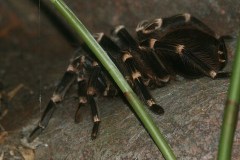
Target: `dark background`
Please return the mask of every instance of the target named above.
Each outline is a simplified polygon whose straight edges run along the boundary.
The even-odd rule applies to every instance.
[[[39,140],[40,144],[36,149],[32,150],[25,147],[21,140],[25,136],[36,126],[43,110],[48,102],[55,87],[64,72],[69,61],[78,45],[78,41],[67,34],[63,34],[63,26],[52,22],[56,22],[57,18],[50,18],[49,13],[45,12],[45,3],[54,13],[55,11],[49,1],[42,1],[39,8],[38,2],[22,0],[0,1],[0,80],[3,85],[2,95],[7,95],[18,86],[22,84],[23,86],[10,101],[11,105],[5,108],[8,112],[0,121],[2,128],[0,139],[0,155],[4,152],[4,158],[11,159],[16,159],[27,155],[36,159],[140,159],[163,159],[161,154],[149,136],[126,104],[119,98],[99,98],[99,103],[102,121],[99,136],[93,142],[90,138],[92,124],[89,107],[83,108],[82,121],[78,124],[74,124],[74,115],[77,105],[75,87],[67,94],[66,99],[59,107],[50,122],[47,129],[42,134]],[[152,91],[157,102],[163,106],[166,112],[163,116],[157,116],[150,113],[172,147],[178,159],[216,159],[222,115],[229,83],[229,79],[213,80],[206,77],[192,81],[180,79],[163,88],[157,89]],[[204,0],[200,1],[194,0],[146,0],[132,1],[120,0],[116,1],[104,0],[67,0],[65,1],[92,33],[99,32],[109,33],[114,26],[124,24],[134,36],[135,26],[142,20],[171,16],[180,13],[189,13],[198,18],[220,35],[229,35],[236,36],[239,30],[240,20],[240,2],[236,0]],[[238,122],[233,149],[233,160],[240,159],[240,127]],[[235,41],[227,43],[230,61],[226,70],[230,70],[235,46]]]

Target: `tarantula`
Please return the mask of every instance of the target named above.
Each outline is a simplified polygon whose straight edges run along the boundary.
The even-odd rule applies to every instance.
[[[227,72],[220,72],[226,64],[228,59],[225,43],[223,37],[219,37],[207,26],[199,20],[187,13],[165,18],[161,18],[148,21],[143,21],[139,23],[136,29],[138,39],[136,41],[123,26],[118,26],[112,31],[111,38],[102,33],[96,34],[95,37],[98,42],[103,48],[116,65],[137,94],[148,107],[153,112],[160,115],[164,113],[163,108],[157,104],[146,87],[155,88],[164,86],[170,81],[175,79],[176,75],[192,79],[207,76],[213,79],[227,77],[231,74]],[[96,96],[101,94],[104,96],[115,96],[119,94],[119,90],[106,71],[93,55],[87,46],[84,43],[81,48],[86,53],[82,53],[71,61],[62,79],[56,88],[46,108],[38,125],[29,136],[29,141],[35,139],[46,127],[53,113],[57,107],[57,104],[63,101],[66,92],[74,82],[78,83],[79,106],[75,115],[75,120],[77,121],[78,114],[81,107],[87,104],[91,106],[93,122],[94,123],[91,135],[91,139],[95,139],[98,133],[100,121],[97,104],[95,100]]]

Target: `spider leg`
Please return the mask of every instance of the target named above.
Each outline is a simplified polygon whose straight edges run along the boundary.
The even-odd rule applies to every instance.
[[[117,89],[113,86],[110,83],[110,82],[106,76],[103,72],[101,68],[95,60],[91,57],[87,55],[86,54],[82,60],[83,68],[80,69],[78,73],[78,77],[77,79],[78,83],[78,87],[79,105],[76,111],[75,116],[75,121],[77,124],[80,120],[80,109],[88,103],[90,105],[92,113],[93,121],[94,124],[92,130],[91,138],[94,139],[97,137],[98,132],[100,123],[100,119],[98,111],[98,109],[96,101],[96,95],[102,91],[104,96],[115,96],[117,93]],[[84,46],[83,45],[84,50],[89,53],[91,54],[89,49]]]
[[[215,79],[229,78],[231,76],[231,72],[220,72],[216,75]]]
[[[78,123],[80,114],[80,109],[88,103],[90,105],[92,113],[93,121],[94,124],[92,129],[91,138],[94,139],[96,138],[98,133],[100,121],[96,99],[97,91],[101,91],[99,92],[105,91],[108,96],[109,93],[110,95],[109,90],[114,90],[108,86],[105,79],[100,66],[98,64],[93,58],[87,55],[86,54],[82,60],[83,67],[78,73],[78,77],[77,79],[78,83],[78,87],[79,105],[76,111],[75,116],[75,122]],[[85,46],[83,46],[84,50],[89,53],[91,51]],[[89,77],[85,77],[86,75],[88,76],[89,74]]]
[[[226,65],[228,60],[227,51],[224,40],[224,36],[223,36],[218,39],[219,43],[218,50],[217,55],[218,53],[218,60],[220,64],[220,69],[223,69]]]
[[[137,69],[137,65],[133,58],[131,53],[127,51],[125,51],[123,55],[123,61],[131,74],[132,79],[135,84],[135,89],[145,102],[149,107],[152,112],[159,114],[163,114],[164,112],[163,108],[155,103],[155,102],[153,98],[144,84],[142,79],[142,75],[140,71]]]
[[[116,96],[118,93],[118,89],[116,85],[115,85],[111,82],[112,80],[109,74],[105,72],[101,69],[101,71],[99,75],[98,80],[99,85],[98,86],[98,90],[100,90],[103,94],[103,96]],[[108,55],[112,60],[114,63],[122,72],[124,75],[124,70],[122,66],[123,65],[118,65],[119,63],[117,59],[119,58],[113,57],[117,55],[109,55],[108,53]],[[103,44],[109,47],[109,49],[112,48],[112,50],[117,50],[113,47],[118,47],[111,41],[112,43]],[[85,45],[83,45],[84,50],[90,55],[92,55],[93,54],[91,50]],[[93,36],[97,39],[98,43],[99,41],[103,35],[103,33],[98,33]],[[94,60],[92,59],[89,61],[93,62]],[[102,40],[101,43],[103,42],[104,43]]]
[[[88,103],[90,104],[92,112],[94,127],[93,125],[92,131],[91,138],[94,139],[96,138],[98,133],[100,121],[100,117],[99,116],[97,104],[95,100],[96,99],[95,95],[97,94],[98,82],[98,78],[101,71],[101,69],[97,62],[93,62],[96,64],[93,64],[93,70],[88,81],[87,96]]]
[[[187,25],[190,26],[195,27],[213,36],[215,35],[215,32],[211,29],[205,24],[195,17],[188,13],[183,13],[185,14],[180,14],[167,18],[163,18],[163,21],[162,28],[165,30],[169,28],[169,29],[174,27]]]
[[[157,105],[149,92],[143,82],[142,76],[141,73],[138,68],[139,68],[136,62],[133,57],[129,51],[124,51],[122,52],[116,45],[113,47],[114,42],[112,42],[112,40],[106,36],[103,35],[99,38],[98,38],[100,45],[111,55],[116,55],[116,53],[123,63],[125,64],[123,65],[125,72],[124,71],[125,77],[130,77],[132,84],[133,87],[134,85],[134,89],[140,96],[153,112],[159,114],[163,114],[164,112],[163,108],[161,106]],[[131,41],[135,41],[133,39],[129,39],[129,41],[125,43],[131,43]],[[110,46],[106,44],[108,44],[113,44]],[[120,63],[117,65],[120,65],[121,61]],[[115,61],[117,64],[116,60]]]
[[[146,20],[139,23],[136,29],[136,31],[140,41],[150,38],[153,38],[158,39],[164,35],[164,33],[167,33],[172,30],[176,28],[195,28],[200,30],[212,36],[217,37],[217,36],[215,33],[215,32],[202,22],[193,16],[192,16],[188,13],[183,13],[185,14],[180,14],[173,16],[165,18],[161,18],[155,19],[151,21],[146,21]]]
[[[120,48],[124,50],[126,50],[130,48],[132,49],[136,49],[140,46],[139,45],[135,40],[129,33],[123,25],[119,25],[121,26],[118,26],[113,30],[112,35],[118,38],[118,41],[121,43]]]
[[[92,64],[93,60],[90,56],[86,55],[83,55],[81,59],[81,64],[82,62],[83,67],[79,70],[77,79],[78,89],[78,94],[79,102],[78,107],[75,113],[75,123],[79,123],[80,121],[80,109],[88,103],[87,98],[87,81],[88,75],[87,73],[92,71]],[[84,46],[83,49],[85,49]]]
[[[194,28],[190,29],[183,28],[185,29],[179,29],[168,33],[160,39],[149,39],[144,41],[144,46],[152,49],[156,52],[158,56],[163,56],[169,64],[168,65],[175,73],[185,76],[183,77],[195,78],[200,77],[204,75],[211,77],[213,79],[217,78],[217,74],[219,74],[219,78],[227,74],[219,73],[225,65],[227,60],[227,53],[226,48],[224,44],[224,41],[220,39],[220,40],[208,34]]]
[[[77,80],[78,82],[78,90],[79,104],[77,109],[75,113],[75,123],[79,123],[80,121],[79,116],[80,118],[80,109],[87,104],[87,97],[86,93],[87,89],[87,84],[86,80],[80,77],[79,76]]]
[[[228,59],[227,51],[224,40],[225,40],[226,36],[222,36],[218,39],[219,43],[218,52],[217,51],[218,56],[218,60],[220,64],[220,70],[221,70],[226,66]],[[215,78],[229,78],[231,76],[231,72],[218,72],[218,73]]]
[[[40,135],[40,134],[47,126],[54,112],[57,107],[56,104],[61,102],[64,98],[65,94],[70,87],[73,83],[76,78],[76,73],[77,73],[80,62],[81,57],[77,57],[71,62],[63,76],[60,82],[57,86],[46,108],[44,111],[40,121],[38,124],[38,125],[31,133],[28,139],[29,142],[33,141],[36,137]]]
[[[123,48],[129,49],[130,47],[132,52],[137,52],[134,54],[134,58],[137,59],[137,63],[139,64],[139,63],[143,64],[144,67],[139,67],[141,73],[148,73],[142,76],[147,77],[153,80],[157,85],[157,86],[161,86],[168,82],[170,79],[169,68],[167,68],[167,66],[165,62],[166,60],[161,55],[157,55],[153,49],[145,47],[144,44],[139,45],[129,33],[124,26],[119,26],[114,30],[113,34],[119,38],[118,40],[121,41],[122,46],[124,46]],[[146,68],[145,70],[142,68]]]
[[[101,85],[102,86],[101,88],[103,89],[101,89],[103,92],[103,96],[105,96],[112,97],[117,95],[118,94],[118,90],[114,84],[112,84],[112,83],[107,75],[102,71],[101,71],[99,75],[99,80],[98,78],[99,84],[99,89]]]
[[[204,63],[190,51],[184,49],[182,52],[182,56],[187,57],[188,61],[191,65],[195,67],[201,72],[205,75],[211,77],[213,79],[226,78],[230,77],[231,73],[229,72],[218,72],[216,71],[205,63]]]

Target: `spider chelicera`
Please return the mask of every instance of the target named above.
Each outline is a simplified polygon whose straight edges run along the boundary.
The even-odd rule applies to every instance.
[[[192,79],[207,76],[213,79],[220,78],[229,77],[229,72],[220,72],[226,64],[228,59],[224,39],[223,37],[219,37],[207,26],[199,20],[187,13],[165,18],[161,18],[148,21],[143,21],[139,23],[136,29],[138,39],[136,41],[123,26],[119,26],[114,29],[110,38],[101,33],[95,35],[96,39],[116,65],[137,94],[148,107],[153,112],[160,115],[164,113],[163,109],[160,105],[156,104],[154,99],[149,92],[147,87],[154,88],[161,87],[165,85],[170,81],[175,79],[177,75]],[[78,121],[79,109],[88,103],[91,107],[93,120],[92,139],[97,137],[100,121],[97,104],[95,99],[98,95],[109,96],[115,96],[119,94],[119,89],[102,66],[93,55],[87,46],[83,44],[80,51],[80,55],[74,58],[69,65],[59,84],[57,86],[46,108],[38,125],[29,136],[29,141],[35,139],[46,127],[53,113],[57,107],[57,104],[63,101],[66,92],[74,82],[78,83],[79,106],[75,115],[75,120]]]

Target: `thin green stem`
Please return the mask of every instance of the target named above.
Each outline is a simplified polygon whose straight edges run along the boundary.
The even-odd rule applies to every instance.
[[[229,88],[227,102],[224,111],[223,123],[222,125],[220,141],[218,153],[218,160],[230,160],[231,158],[232,146],[233,144],[234,134],[236,127],[238,119],[238,115],[240,99],[240,32],[239,34],[235,56],[233,67],[232,76],[230,82],[230,86]]]
[[[68,23],[77,33],[84,41],[93,52],[105,68],[113,78],[116,83],[124,94],[134,110],[153,139],[165,158],[165,159],[170,160],[175,160],[176,158],[168,144],[151,118],[147,113],[144,108],[144,106],[133,91],[124,78],[118,69],[105,52],[99,45],[80,21],[74,14],[65,4],[62,0],[51,0],[51,1],[59,12],[60,12],[65,19]]]

